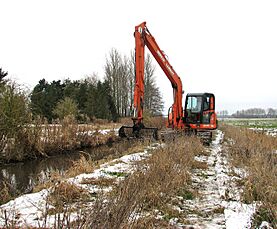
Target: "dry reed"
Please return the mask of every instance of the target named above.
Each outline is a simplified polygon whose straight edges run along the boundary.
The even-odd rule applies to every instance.
[[[257,133],[251,130],[245,128],[241,128],[224,125],[222,128],[225,133],[225,136],[228,140],[229,145],[228,150],[233,159],[233,165],[242,167],[246,169],[248,175],[245,179],[243,197],[245,202],[249,203],[257,200],[261,205],[254,218],[254,226],[260,225],[260,224],[264,219],[271,223],[273,227],[277,227],[277,152],[277,138],[272,137],[261,133]]]
[[[67,152],[89,147],[93,147],[108,143],[114,142],[117,139],[116,134],[113,130],[106,134],[102,134],[99,130],[100,126],[96,126],[89,124],[78,125],[75,119],[69,116],[64,118],[62,121],[58,121],[54,124],[49,124],[45,119],[36,119],[32,125],[27,125],[23,128],[19,130],[13,138],[4,138],[0,139],[0,161],[8,162],[13,161],[21,161],[38,157],[43,157],[55,154]],[[106,123],[105,127],[107,127]]]
[[[156,225],[166,224],[165,222],[153,219],[153,212],[157,209],[164,209],[171,197],[176,195],[180,189],[186,187],[190,179],[188,171],[190,170],[194,156],[203,150],[202,145],[198,139],[192,137],[184,139],[179,139],[163,148],[156,149],[153,153],[151,157],[136,164],[136,168],[134,173],[130,175],[123,181],[111,192],[106,196],[97,200],[94,206],[90,209],[91,213],[86,218],[86,222],[85,226],[88,228],[138,228],[146,222],[151,222]],[[146,212],[151,213],[147,216]]]

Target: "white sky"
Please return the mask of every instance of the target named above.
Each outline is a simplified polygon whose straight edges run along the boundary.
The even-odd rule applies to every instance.
[[[134,47],[134,27],[144,21],[160,46],[169,58],[170,63],[181,78],[185,92],[213,92],[216,97],[217,110],[228,109],[230,113],[242,108],[257,107],[277,107],[277,1],[273,0],[210,0],[172,0],[168,1],[142,0],[138,1],[128,0],[81,0],[77,1],[67,0],[0,0],[0,67],[9,72],[10,76],[18,81],[27,85],[31,88],[37,84],[40,79],[44,78],[48,81],[68,78],[72,79],[80,79],[95,72],[103,78],[105,60],[111,49],[115,48],[123,55],[128,55]],[[156,72],[157,82],[164,96],[166,111],[172,102],[172,94],[171,85],[157,64]]]

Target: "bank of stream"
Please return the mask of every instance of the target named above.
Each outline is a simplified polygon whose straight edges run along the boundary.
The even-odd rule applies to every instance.
[[[36,185],[46,182],[50,179],[50,174],[55,171],[62,175],[72,166],[74,162],[78,161],[82,156],[89,158],[94,161],[100,160],[109,157],[116,157],[121,155],[135,144],[133,141],[116,141],[109,144],[91,148],[87,148],[81,151],[78,151],[51,156],[50,157],[31,160],[16,163],[4,164],[0,165],[0,185],[5,184],[9,189],[11,197],[15,197],[24,193],[30,193]]]

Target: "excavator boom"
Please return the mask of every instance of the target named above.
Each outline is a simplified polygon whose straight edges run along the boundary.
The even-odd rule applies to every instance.
[[[122,126],[119,131],[119,135],[122,137],[127,137],[131,136],[135,137],[148,136],[158,139],[158,129],[151,127],[145,127],[143,123],[144,83],[145,48],[145,45],[149,50],[160,66],[171,83],[173,91],[173,103],[168,116],[167,126],[174,130],[179,130],[184,129],[185,132],[206,132],[217,128],[217,123],[215,111],[215,98],[213,94],[209,93],[188,94],[186,98],[185,109],[183,109],[182,101],[183,95],[183,90],[182,81],[169,62],[163,51],[160,48],[155,39],[150,32],[146,25],[146,21],[135,27],[135,74],[134,103],[134,109],[133,126]]]
[[[155,39],[150,32],[146,26],[146,22],[144,22],[139,25],[135,27],[136,56],[136,80],[134,98],[134,105],[137,112],[135,115],[138,123],[142,122],[143,116],[144,87],[144,61],[145,45],[147,47],[158,63],[170,81],[172,85],[173,91],[173,97],[174,101],[172,107],[172,117],[169,124],[172,128],[183,128],[184,126],[182,119],[183,116],[182,99],[183,92],[182,87],[182,83],[180,78],[174,70],[163,52],[158,45]]]

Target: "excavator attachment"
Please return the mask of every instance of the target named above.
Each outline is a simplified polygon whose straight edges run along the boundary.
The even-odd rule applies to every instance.
[[[119,130],[119,136],[122,138],[128,138],[126,139],[134,138],[143,139],[158,140],[158,128],[146,127],[142,126],[138,126],[134,125],[135,126],[122,126]]]

